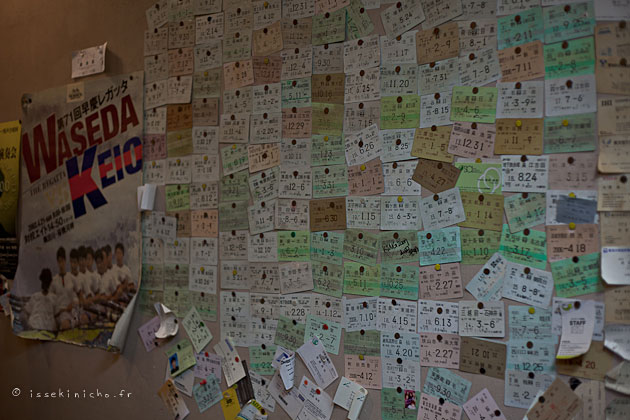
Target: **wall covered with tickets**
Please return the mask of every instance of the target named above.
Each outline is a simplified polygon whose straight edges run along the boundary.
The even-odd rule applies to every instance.
[[[143,365],[145,409],[157,418],[221,418],[318,419],[471,419],[622,419],[630,413],[630,132],[630,6],[621,1],[495,0],[259,0],[161,0],[146,7],[143,44],[144,78],[144,151],[142,231],[142,277],[133,325],[124,356]],[[177,337],[156,339],[155,333],[169,316],[178,320]]]
[[[159,185],[154,211],[145,213],[142,309],[151,314],[153,302],[162,302],[185,321],[192,316],[219,324],[220,355],[245,359],[257,400],[270,418],[326,419],[357,415],[340,401],[351,382],[368,394],[360,419],[461,418],[520,418],[532,404],[529,419],[603,418],[606,372],[628,355],[629,317],[611,300],[628,294],[630,243],[630,185],[627,181],[630,155],[630,71],[627,66],[628,28],[617,19],[630,11],[614,2],[506,1],[409,0],[386,4],[363,0],[178,1],[161,1],[148,10],[145,37],[145,183]],[[222,364],[228,387],[246,373],[224,360]],[[308,371],[295,373],[297,363]]]

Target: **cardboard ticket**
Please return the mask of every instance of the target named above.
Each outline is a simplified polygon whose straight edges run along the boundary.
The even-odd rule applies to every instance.
[[[498,55],[502,76],[501,78],[502,82],[515,82],[536,79],[544,76],[545,72],[543,50],[543,45],[541,41],[534,41],[528,43],[499,50]]]
[[[545,129],[544,138],[545,144],[544,149],[544,153],[562,153],[588,151],[592,151],[596,149],[596,142],[593,140],[595,136],[596,114],[592,113],[590,114],[574,115],[545,118]]]
[[[374,28],[373,22],[368,14],[363,2],[360,0],[351,0],[347,10],[347,30],[349,39],[357,39],[367,35],[373,32]]]
[[[605,320],[606,324],[621,324],[626,325],[630,324],[630,311],[625,304],[626,300],[630,295],[630,286],[624,286],[620,287],[608,288],[604,291],[605,303]]]
[[[279,261],[309,261],[310,257],[310,231],[280,231],[278,234],[278,255]]]
[[[381,61],[384,63],[412,64],[417,64],[416,53],[416,31],[411,30],[391,39],[386,36],[381,36],[380,40],[381,46]]]
[[[523,193],[516,194],[506,197],[504,203],[506,216],[510,230],[513,233],[545,223],[546,198],[545,194],[539,193]]]
[[[500,246],[501,234],[500,232],[471,229],[461,229],[462,264],[485,264],[488,259],[495,253],[498,252]]]
[[[380,63],[380,49],[379,36],[374,34],[355,40],[344,41],[344,73],[349,73],[371,68],[378,66]]]
[[[419,159],[415,170],[412,179],[416,182],[434,193],[440,193],[454,187],[461,171],[452,164],[423,159]]]
[[[505,414],[501,412],[498,405],[488,390],[485,388],[473,397],[463,405],[464,410],[470,420],[482,420],[486,418],[506,419]]]
[[[444,368],[431,367],[428,371],[423,390],[423,392],[451,402],[460,406],[464,404],[468,397],[472,383],[466,379]]]
[[[363,102],[346,104],[344,107],[344,121],[343,125],[344,133],[355,133],[374,124],[380,125],[380,101],[370,101],[368,102]]]
[[[382,166],[379,159],[374,159],[366,163],[348,167],[348,189],[349,195],[372,195],[384,192],[384,184]]]
[[[563,154],[554,154],[550,156],[549,165],[549,189],[596,189],[597,157],[597,153],[565,153]]]
[[[315,134],[312,136],[311,157],[311,164],[313,167],[317,166],[334,165],[343,164],[345,161],[344,141],[340,135],[333,135],[325,134],[321,135]]]
[[[342,265],[343,255],[344,233],[341,233],[324,231],[311,233],[311,260],[314,261],[328,262],[339,265]]]
[[[209,98],[213,97],[217,98],[220,97],[222,79],[223,75],[223,68],[217,68],[215,69],[208,70],[201,72],[196,72],[193,77],[194,82],[193,93],[192,91],[193,98]]]
[[[416,94],[411,95],[393,96],[385,97],[381,99],[381,129],[400,129],[417,127],[420,119],[420,107],[421,101]]]
[[[497,81],[501,75],[500,65],[496,48],[485,48],[485,49],[470,53],[466,56],[460,58],[459,62],[460,82],[463,85],[482,86]]]
[[[345,354],[344,359],[345,375],[351,380],[368,389],[382,389],[382,379],[381,358],[377,356],[370,356],[361,354],[357,355],[351,354]]]
[[[595,23],[595,13],[593,3],[579,3],[567,7],[560,5],[549,7],[543,9],[543,15],[545,31],[545,43],[549,43],[583,37],[593,34],[593,30]],[[558,23],[562,20],[562,24]]]
[[[346,226],[346,212],[345,197],[331,199],[311,200],[310,203],[309,208],[310,220],[310,227],[311,231],[333,230],[343,230]]]
[[[562,420],[568,420],[573,418],[582,408],[583,403],[577,395],[561,379],[557,378],[537,400],[527,413],[528,419],[535,420],[555,419]]]
[[[457,262],[461,261],[460,228],[455,226],[431,230],[425,230],[418,233],[418,238],[420,258],[420,265],[430,265]]]
[[[382,232],[380,237],[381,255],[381,259],[382,263],[405,263],[418,261],[418,255],[419,251],[418,244],[417,233],[410,231],[395,231],[393,232]]]
[[[378,67],[374,67],[370,68],[362,69],[350,72],[346,72],[344,86],[344,103],[349,103],[366,101],[379,100],[380,98],[380,71]]]
[[[502,229],[503,203],[503,196],[496,194],[480,194],[473,192],[461,192],[460,194],[466,217],[465,221],[459,223],[458,225],[462,227],[477,228],[486,230],[493,230],[498,231]]]
[[[459,29],[457,23],[452,22],[435,28],[419,30],[416,37],[417,59],[419,64],[425,64],[439,61],[459,56]]]
[[[381,197],[381,230],[419,230],[422,226],[422,221],[420,217],[420,197],[416,196],[399,196],[397,197]]]
[[[418,300],[418,267],[392,264],[382,264],[381,273],[381,296],[401,299]]]
[[[626,173],[630,172],[630,167],[627,163],[630,156],[630,142],[627,138],[627,136],[607,136],[600,138],[599,156],[598,157],[597,168],[604,173]]]
[[[417,160],[410,160],[408,161],[394,162],[383,165],[385,188],[383,195],[414,196],[421,196],[421,186],[412,179],[413,174],[417,164]]]
[[[505,315],[504,303],[499,301],[482,302],[470,301],[459,301],[459,332],[460,336],[496,337],[505,337],[504,321]]]
[[[496,87],[483,87],[461,86],[453,87],[451,107],[451,121],[464,121],[482,123],[494,123],[496,118],[496,108],[498,97],[498,91]]]
[[[540,156],[524,155],[518,156],[510,155],[501,157],[503,177],[503,191],[508,192],[543,192],[547,190],[548,180],[549,156]]]
[[[407,360],[399,357],[397,358],[388,358],[382,357],[381,360],[383,372],[383,386],[390,388],[397,387],[400,385],[409,390],[420,390],[421,369],[420,365],[415,361]]]
[[[599,211],[626,211],[630,210],[630,185],[627,175],[614,176],[608,175],[599,178],[598,190],[597,209]]]
[[[480,124],[473,122],[454,122],[450,133],[447,151],[450,154],[467,158],[484,158],[491,157],[493,153],[496,134],[495,126],[491,124]]]
[[[411,155],[425,159],[446,162],[453,162],[453,155],[448,152],[447,150],[451,133],[451,126],[443,126],[441,127],[436,127],[416,129],[412,148]]]
[[[235,89],[253,84],[254,80],[253,63],[251,59],[250,60],[234,61],[223,65],[224,83],[224,89],[228,90],[231,89]]]
[[[497,42],[497,25],[495,19],[490,19],[480,18],[476,20],[463,19],[465,20],[457,22],[460,33],[460,55],[466,56],[471,52],[479,51],[490,47],[496,50]]]
[[[312,44],[313,22],[311,17],[293,18],[286,16],[282,20],[282,33],[284,48],[290,49],[309,46]]]
[[[446,420],[456,420],[461,418],[462,408],[456,404],[453,403],[442,398],[427,394],[423,392],[420,397],[420,401],[419,405],[420,409],[419,413],[423,413],[422,420],[428,420],[432,418],[438,418]]]
[[[630,101],[625,98],[616,98],[612,99],[602,99],[599,101],[598,108],[599,111],[597,116],[598,128],[598,133],[601,135],[611,135],[628,134],[630,131],[629,119],[627,116],[627,111],[630,107]]]
[[[492,7],[487,7],[487,5],[482,3],[481,4],[473,0],[462,0],[462,15],[455,20],[460,20],[481,19],[494,18],[496,15],[496,8]]]
[[[420,273],[419,295],[420,299],[446,299],[459,298],[463,297],[463,289],[459,263],[449,263],[430,266],[420,266]]]
[[[252,57],[252,69],[254,80],[256,85],[270,83],[277,83],[281,81],[282,61],[281,57],[275,56],[270,57]]]
[[[380,214],[381,216],[380,206],[381,202],[380,197],[354,197],[348,196],[346,199],[346,217],[348,229],[380,229]]]
[[[336,43],[334,44],[328,44],[313,46],[313,74],[318,75],[322,74],[326,75],[339,74],[343,74],[343,43]]]
[[[420,0],[408,0],[408,1],[396,3],[396,4],[387,8],[381,12],[381,19],[385,32],[390,39],[394,38],[406,32],[419,24],[425,20],[425,15]]]
[[[310,77],[312,74],[312,45],[297,47],[293,49],[285,49],[281,52],[282,62],[282,67],[281,80],[287,80],[305,77]]]
[[[506,406],[525,408],[529,408],[537,395],[541,389],[547,389],[555,378],[551,375],[531,372],[507,370],[505,382],[505,397],[504,402]]]
[[[313,180],[313,198],[320,198],[347,195],[348,191],[347,165],[333,165],[329,166],[323,166],[312,168]]]
[[[548,261],[553,262],[578,256],[578,257],[598,252],[600,248],[598,233],[598,226],[593,224],[576,224],[573,229],[568,225],[546,226],[548,242]]]
[[[495,253],[473,277],[466,287],[466,290],[470,292],[475,299],[482,301],[490,301],[499,300],[502,292],[505,274],[507,266],[507,261],[499,253]]]
[[[418,68],[418,92],[424,95],[434,94],[438,92],[450,92],[453,86],[460,85],[459,70],[459,57],[451,57],[440,61],[421,64]]]
[[[551,117],[580,114],[595,112],[597,108],[595,75],[591,73],[582,75],[561,77],[554,79],[549,79],[545,80],[545,117]]]
[[[343,248],[344,252],[344,258],[366,264],[376,264],[379,251],[379,237],[377,234],[368,232],[363,230],[349,229],[346,232]]]
[[[421,333],[426,332],[430,332],[452,334],[458,334],[459,330],[458,325],[459,319],[458,315],[459,311],[459,305],[455,302],[450,302],[427,300],[418,300],[418,331]]]
[[[505,375],[506,359],[507,350],[505,344],[496,342],[468,337],[461,337],[460,349],[459,370],[464,372],[475,373],[492,377],[499,379],[504,379]]]
[[[550,44],[546,44],[544,48],[546,79],[550,79],[564,77],[570,77],[593,73],[595,64],[594,49],[594,37],[588,37],[575,40],[566,41]]]
[[[422,222],[425,229],[439,229],[466,221],[466,215],[461,197],[459,188],[456,187],[422,199],[420,205],[420,214],[422,218]]]
[[[512,338],[508,345],[508,351],[507,368],[522,371],[531,371],[549,373],[553,373],[555,369],[555,343],[550,341],[536,342],[526,339],[517,340]]]
[[[543,153],[543,119],[534,118],[536,119],[525,118],[521,119],[508,118],[506,119],[498,119],[496,122],[496,133],[495,146],[494,150],[495,154],[511,154],[534,155],[539,155]]]
[[[630,233],[630,214],[626,212],[600,212],[600,232],[602,245],[607,246],[626,246],[630,245],[630,237],[628,236]]]
[[[433,128],[438,126],[451,125],[451,117],[451,102],[452,96],[450,91],[443,91],[421,96],[421,100],[420,127],[423,128]]]
[[[312,45],[318,45],[343,41],[345,40],[345,34],[346,14],[345,9],[340,9],[335,11],[317,15],[313,17],[313,24]],[[349,4],[349,0],[345,2]]]
[[[343,291],[346,294],[350,294],[366,296],[380,296],[380,266],[376,265],[372,266],[350,261],[346,261],[343,266],[344,270]]]
[[[497,21],[498,33],[498,46],[499,50],[520,45],[537,40],[543,40],[544,34],[542,11],[541,7],[535,7],[527,10],[522,10],[517,13],[507,16],[499,17]]]
[[[420,347],[421,341],[416,333],[394,332],[381,332],[381,356],[385,359],[398,359],[407,361],[418,362],[420,359]]]
[[[186,158],[192,151],[192,133],[190,129],[184,129],[182,130],[167,132],[167,152],[169,158],[178,157]]]
[[[452,369],[459,369],[460,349],[460,338],[458,334],[420,333],[420,343],[421,347],[420,360],[420,365],[430,367],[440,367]]]
[[[515,306],[511,305],[508,307],[509,315],[509,335],[510,339],[528,339],[548,341],[553,337],[551,319],[551,310],[539,308],[523,306]]]
[[[342,265],[314,261],[311,262],[313,273],[313,281],[314,285],[313,290],[314,292],[321,293],[326,295],[341,298],[343,289],[344,270]]]

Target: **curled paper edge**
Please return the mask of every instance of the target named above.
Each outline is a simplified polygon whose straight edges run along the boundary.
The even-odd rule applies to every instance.
[[[159,329],[155,333],[155,338],[165,338],[175,336],[180,328],[174,313],[167,307],[159,302],[155,302],[155,308],[157,312],[160,319],[160,325]]]

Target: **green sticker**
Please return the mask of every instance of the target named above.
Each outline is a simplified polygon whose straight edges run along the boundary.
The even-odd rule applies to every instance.
[[[415,266],[392,264],[381,264],[381,296],[388,297],[411,300],[418,300],[419,276],[419,266]]]
[[[546,194],[542,193],[523,193],[513,195],[505,198],[504,203],[505,212],[509,227],[511,232],[517,232],[545,223],[546,205]]]
[[[346,9],[342,8],[333,12],[313,16],[312,21],[312,45],[318,45],[327,44],[344,41],[345,39]]]
[[[190,209],[190,196],[189,192],[190,184],[174,184],[172,185],[166,185],[165,189],[166,199],[166,212],[175,211],[181,211]]]
[[[413,398],[414,398],[413,405],[414,409],[406,408],[407,402],[405,398],[407,394],[404,388],[398,387],[400,388],[385,388],[381,389],[381,414],[382,420],[415,420],[418,415],[418,410],[420,395],[420,390],[415,390]]]
[[[304,335],[304,342],[311,339],[313,336],[319,338],[327,352],[337,355],[339,354],[339,349],[342,330],[342,325],[336,322],[309,314],[307,316],[306,327]]]
[[[311,107],[311,78],[309,77],[292,80],[283,80],[281,86],[281,105],[283,109],[297,107],[295,108],[307,107]]]
[[[223,147],[220,149],[223,174],[230,174],[244,169],[248,167],[248,146],[245,144],[235,144],[229,146]]]
[[[365,231],[354,229],[347,229],[344,242],[344,258],[366,264],[375,265],[377,262],[379,243],[379,238],[378,234],[372,233]]]
[[[249,360],[250,370],[254,371],[265,376],[271,376],[275,373],[276,369],[271,365],[277,346],[273,345],[265,345],[264,349],[260,346],[255,346],[249,347],[249,353],[250,357]]]
[[[310,231],[279,231],[277,237],[278,261],[310,261]]]
[[[508,48],[538,40],[543,40],[544,34],[542,11],[541,7],[535,7],[528,10],[521,11],[511,15],[499,17],[497,21],[497,30],[498,50]]]
[[[453,165],[461,170],[456,185],[463,192],[477,192],[487,194],[502,194],[502,167],[501,163],[487,163],[465,162],[457,162]]]
[[[391,129],[396,129],[415,128],[419,126],[420,116],[420,96],[416,95],[404,95],[400,96],[382,97],[380,101],[381,107],[380,116],[380,130]]]
[[[312,267],[313,281],[314,287],[312,292],[321,293],[330,296],[341,298],[343,293],[344,271],[343,265],[332,264],[315,261],[311,262]]]
[[[247,211],[248,207],[248,201],[236,201],[232,202],[219,204],[219,221],[220,219],[219,230],[222,232],[229,232],[233,230],[245,230],[249,229],[248,215]]]
[[[344,272],[343,293],[348,294],[367,296],[380,296],[380,266],[378,265],[372,266],[350,261],[346,261],[344,264]]]
[[[499,251],[501,236],[501,232],[496,231],[472,229],[461,229],[462,257],[461,263],[465,265],[481,265],[486,263],[494,253]]]
[[[602,292],[604,289],[600,277],[600,253],[589,254],[570,258],[550,263],[557,296],[568,298],[593,293]]]
[[[357,331],[351,332],[345,331],[344,336],[344,353],[352,355],[377,356],[381,355],[380,349],[381,335],[380,331],[376,330],[364,330],[362,331]]]
[[[546,267],[547,256],[546,233],[541,231],[526,229],[520,232],[514,233],[510,233],[509,226],[504,223],[502,231],[500,251],[503,256],[510,261],[544,270]]]
[[[544,153],[566,153],[588,151],[595,151],[597,138],[596,131],[596,113],[584,114],[556,117],[549,117],[544,119]]]
[[[311,260],[340,265],[343,263],[343,255],[344,233],[330,232],[315,232],[311,234]]]
[[[221,202],[225,202],[249,200],[248,171],[244,170],[239,172],[222,177],[219,184],[220,200]]]
[[[304,335],[306,326],[294,320],[288,318],[281,315],[278,320],[274,344],[284,347],[293,351],[300,347],[304,344]]]
[[[457,86],[452,89],[451,112],[450,117],[451,121],[462,121],[482,123],[495,123],[498,92],[497,87],[483,87],[461,86]]]
[[[312,180],[313,197],[314,199],[321,198],[348,196],[348,184],[347,167],[344,163],[343,165],[322,166],[311,168],[313,182]]]
[[[431,265],[461,261],[461,252],[460,227],[448,227],[443,229],[429,230],[418,232],[419,254],[420,265]]]
[[[545,43],[549,43],[588,36],[593,34],[595,23],[595,14],[592,0],[584,3],[577,3],[569,5],[560,5],[543,8],[544,27],[545,29],[544,35]]]
[[[384,263],[402,263],[417,262],[419,257],[419,252],[417,232],[415,231],[390,231],[386,232],[381,232],[380,236],[381,252],[381,261]]]
[[[545,74],[545,79],[550,79],[566,77],[573,77],[583,75],[593,74],[595,67],[594,37],[586,38],[568,41],[564,41],[544,46]]]
[[[340,135],[312,135],[311,158],[311,163],[313,167],[317,166],[332,165],[345,165],[345,145],[343,139]]]

